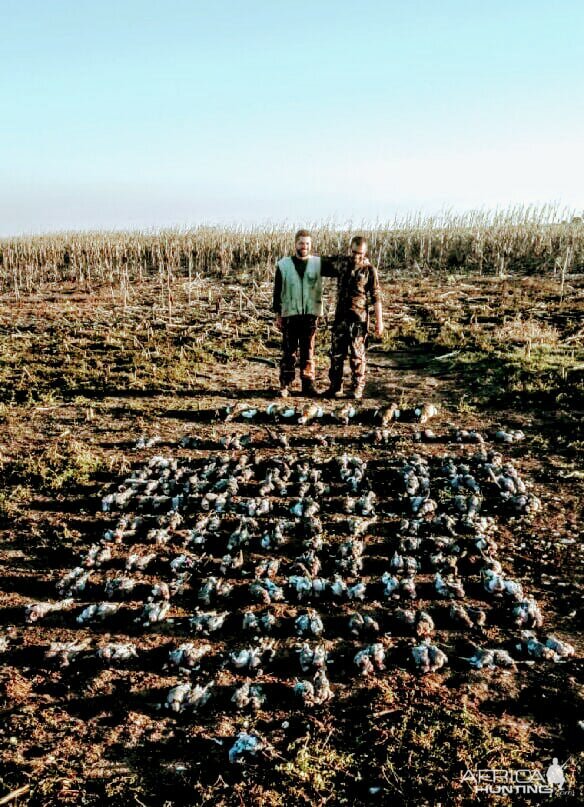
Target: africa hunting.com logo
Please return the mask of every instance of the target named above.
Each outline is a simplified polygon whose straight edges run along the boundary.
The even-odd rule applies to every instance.
[[[559,765],[558,758],[554,757],[545,774],[540,769],[487,769],[467,770],[461,774],[461,782],[465,782],[472,787],[475,793],[485,793],[493,795],[532,794],[550,795],[561,791],[565,793],[565,777],[563,769],[567,763]]]

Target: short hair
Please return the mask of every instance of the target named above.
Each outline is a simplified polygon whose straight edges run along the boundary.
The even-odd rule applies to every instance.
[[[351,247],[356,246],[354,247],[368,246],[368,243],[366,238],[362,236],[354,236],[351,240],[350,245]]]
[[[312,238],[312,236],[310,232],[306,229],[300,229],[296,232],[294,240],[296,241],[300,238],[305,237]]]

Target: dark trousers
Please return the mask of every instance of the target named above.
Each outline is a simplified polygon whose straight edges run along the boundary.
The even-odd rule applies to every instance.
[[[343,386],[343,374],[345,361],[348,355],[353,385],[360,386],[365,383],[366,361],[366,355],[368,323],[359,321],[354,322],[342,320],[334,323],[332,331],[329,378],[331,388],[338,390]]]
[[[315,375],[314,351],[317,326],[317,317],[312,315],[297,315],[282,318],[282,347],[283,351],[280,366],[280,386],[288,386],[294,381],[296,366],[299,362],[301,382],[313,382]]]

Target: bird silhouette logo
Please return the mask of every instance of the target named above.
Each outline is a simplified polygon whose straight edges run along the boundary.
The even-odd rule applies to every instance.
[[[552,763],[547,770],[546,776],[548,784],[552,787],[557,785],[559,790],[562,790],[565,782],[565,778],[563,770],[563,766],[558,765],[558,758],[553,757]]]

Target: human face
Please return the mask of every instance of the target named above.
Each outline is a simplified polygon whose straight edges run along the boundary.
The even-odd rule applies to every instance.
[[[301,258],[306,258],[310,255],[312,243],[310,237],[302,236],[297,239],[295,243],[296,255]]]
[[[350,253],[355,260],[356,265],[360,266],[364,265],[365,259],[367,255],[367,243],[364,243],[358,246],[352,244],[350,248]]]

